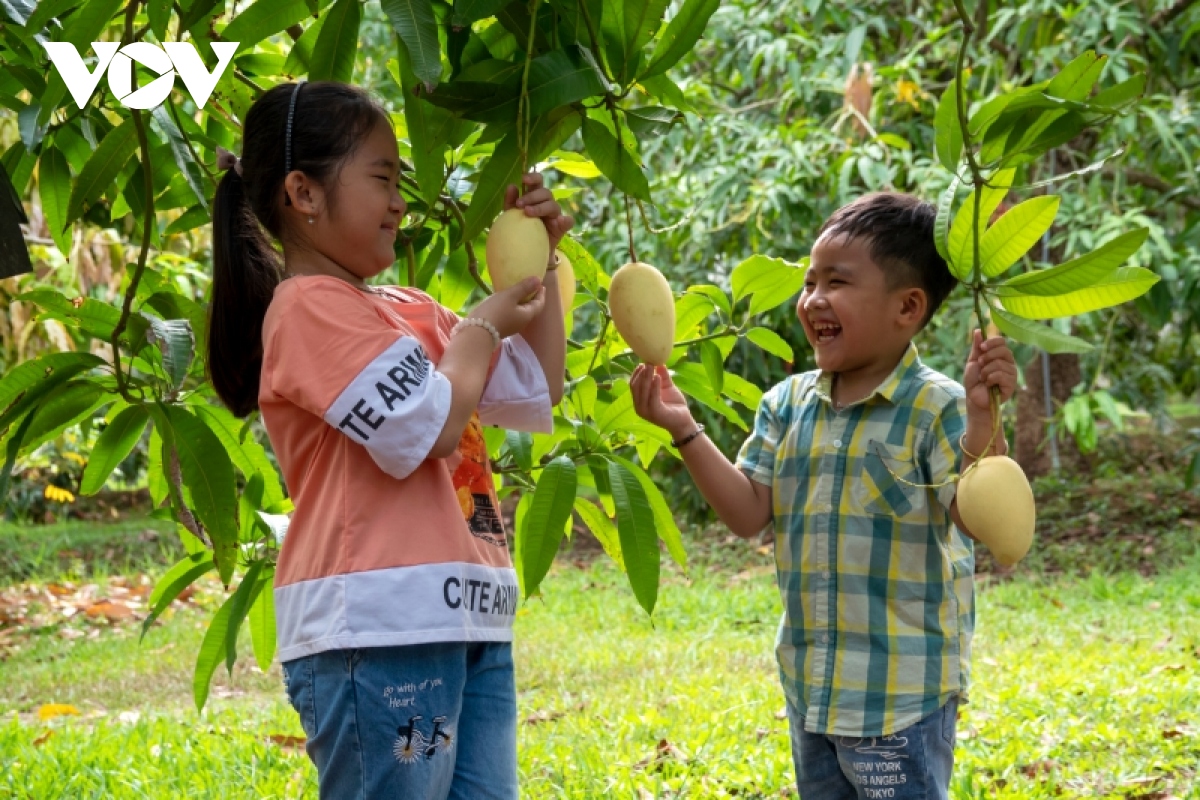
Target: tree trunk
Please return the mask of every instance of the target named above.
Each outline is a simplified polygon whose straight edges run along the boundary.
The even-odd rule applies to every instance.
[[[1017,393],[1017,418],[1013,457],[1030,478],[1048,473],[1053,469],[1045,404],[1042,356],[1040,350],[1026,366],[1024,372],[1026,386]],[[1052,405],[1055,410],[1071,396],[1073,388],[1083,379],[1078,354],[1049,355]],[[1062,441],[1060,436],[1059,449],[1061,465],[1068,468],[1080,465],[1082,457],[1072,440]]]

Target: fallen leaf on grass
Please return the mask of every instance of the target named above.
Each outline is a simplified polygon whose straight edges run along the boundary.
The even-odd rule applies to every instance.
[[[39,707],[37,714],[39,719],[43,721],[66,715],[79,715],[80,711],[72,705],[66,704],[44,704]]]
[[[272,734],[267,737],[270,742],[285,750],[299,751],[303,751],[306,743],[306,737],[281,734]]]
[[[656,771],[661,771],[664,763],[669,760],[674,760],[686,763],[690,759],[685,752],[664,738],[660,740],[656,746],[654,754],[646,757],[635,764],[634,769],[641,770],[652,767]]]
[[[89,606],[84,610],[87,616],[94,619],[102,617],[111,622],[119,622],[133,617],[133,611],[125,603],[118,601],[102,600]]]
[[[1047,775],[1057,768],[1057,763],[1050,760],[1041,760],[1031,764],[1023,765],[1019,769],[1026,777],[1033,778],[1037,778],[1043,774]]]
[[[1165,672],[1172,672],[1184,670],[1187,666],[1183,664],[1167,664],[1157,666],[1150,671],[1150,675],[1156,675]]]
[[[565,715],[565,712],[559,711],[538,711],[522,720],[527,725],[534,725],[555,720]]]
[[[33,744],[35,747],[39,747],[43,744],[54,734],[54,730],[50,729],[45,731],[33,740]]]

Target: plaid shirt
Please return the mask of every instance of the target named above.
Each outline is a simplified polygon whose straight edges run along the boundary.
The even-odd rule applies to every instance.
[[[959,439],[965,427],[965,392],[959,384],[922,365],[912,344],[893,372],[870,396],[837,412],[832,405],[832,375],[814,371],[791,377],[766,392],[757,413],[754,431],[739,452],[738,465],[752,480],[772,487],[777,575],[784,611],[777,641],[777,655],[786,696],[799,708],[809,732],[862,737],[888,735],[915,723],[967,689],[970,642],[974,623],[974,546],[954,526],[947,511],[957,489],[954,483],[936,490],[914,488],[897,481],[888,469],[912,483],[937,484],[956,472],[960,460]]]

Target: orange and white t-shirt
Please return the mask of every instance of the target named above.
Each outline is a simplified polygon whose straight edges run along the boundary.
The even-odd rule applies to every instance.
[[[481,401],[452,458],[428,457],[449,413],[452,386],[436,369],[458,317],[418,290],[391,287],[382,293],[364,292],[332,276],[289,277],[276,290],[263,326],[264,355],[259,396],[261,413],[295,508],[278,560],[274,591],[281,662],[326,650],[450,641],[508,641],[519,595],[482,433],[483,424],[549,433],[553,422],[548,386],[536,356],[520,335],[506,339],[495,356]]]

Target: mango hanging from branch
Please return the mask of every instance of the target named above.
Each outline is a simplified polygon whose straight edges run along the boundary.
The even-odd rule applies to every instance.
[[[672,291],[664,276],[654,267],[641,262],[630,262],[621,267],[612,277],[608,298],[610,315],[618,331],[639,358],[650,365],[665,366],[674,345],[675,323],[675,306]]]
[[[519,283],[529,276],[544,277],[550,256],[549,238],[543,222],[540,218],[526,216],[523,209],[515,208],[505,211],[497,217],[488,233],[486,244],[486,254],[489,270],[495,290],[502,291]]]
[[[957,505],[962,521],[974,536],[986,545],[1001,565],[1011,566],[1023,558],[1031,546],[1036,520],[1036,513],[1033,492],[1021,467],[1007,456],[988,456],[969,468],[959,482],[957,489]]]

